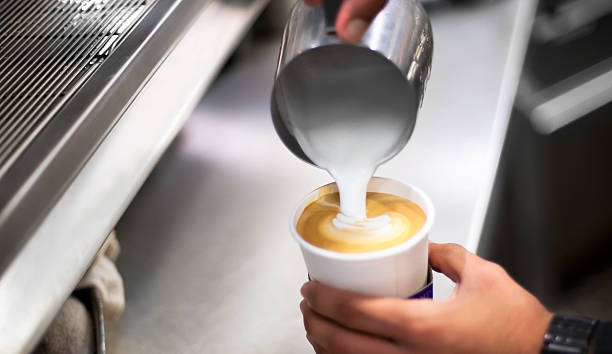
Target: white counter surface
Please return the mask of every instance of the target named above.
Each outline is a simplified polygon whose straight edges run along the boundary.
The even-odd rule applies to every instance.
[[[312,353],[306,341],[298,307],[300,287],[307,277],[299,249],[288,233],[288,218],[295,203],[309,191],[331,180],[326,173],[297,159],[282,144],[273,129],[268,103],[280,37],[273,37],[241,50],[230,67],[221,75],[187,122],[181,134],[162,159],[119,223],[116,231],[124,249],[117,265],[124,276],[127,299],[126,314],[110,334],[110,353]],[[520,68],[534,1],[507,0],[439,10],[432,14],[434,45],[433,67],[424,102],[413,136],[404,151],[378,170],[377,174],[417,185],[431,196],[437,209],[437,220],[430,237],[437,242],[456,242],[475,249]],[[437,275],[435,290],[436,298],[449,296],[453,284]]]

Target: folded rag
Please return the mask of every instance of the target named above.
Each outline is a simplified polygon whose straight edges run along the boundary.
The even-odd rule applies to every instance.
[[[114,231],[109,236],[100,250],[92,265],[75,289],[82,289],[91,287],[95,287],[101,296],[102,301],[104,318],[106,323],[114,323],[119,319],[124,310],[125,302],[123,283],[122,279],[114,263],[120,251],[120,247]]]
[[[94,326],[91,316],[83,303],[75,297],[71,295],[65,303],[58,314],[54,319],[33,354],[56,354],[54,353],[72,354],[95,353],[95,343]]]
[[[116,322],[124,311],[125,303],[123,281],[114,263],[119,253],[120,249],[114,230],[107,238],[90,267],[77,286],[75,293],[69,297],[49,327],[33,353],[38,354],[79,354],[96,352],[96,330],[92,315],[82,300],[80,296],[75,296],[79,291],[82,295],[82,289],[94,288],[100,296],[105,324]]]

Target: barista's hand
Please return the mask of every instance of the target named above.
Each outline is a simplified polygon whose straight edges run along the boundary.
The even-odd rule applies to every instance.
[[[374,18],[387,2],[387,0],[344,0],[339,11],[335,24],[337,33],[341,40],[350,43],[355,43],[359,41]],[[322,0],[304,0],[309,6],[321,6]]]
[[[435,270],[443,273],[457,283],[455,291],[449,299],[434,301],[426,299],[412,300],[372,297],[327,287],[315,281],[306,283],[302,288],[304,299],[300,305],[303,314],[307,337],[317,353],[470,353],[539,353],[546,330],[552,316],[538,300],[514,282],[500,266],[482,259],[453,244],[431,244],[429,248],[429,260]]]

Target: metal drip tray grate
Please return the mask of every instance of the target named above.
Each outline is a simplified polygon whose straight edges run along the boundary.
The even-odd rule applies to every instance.
[[[15,1],[0,1],[0,177],[9,168],[11,164],[53,117],[71,96],[105,59],[121,41],[130,28],[136,23],[154,1],[131,0],[35,0]]]

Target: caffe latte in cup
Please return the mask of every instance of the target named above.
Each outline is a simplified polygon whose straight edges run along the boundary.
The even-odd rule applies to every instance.
[[[407,298],[419,293],[426,284],[428,271],[428,235],[435,218],[433,204],[426,194],[414,186],[384,178],[373,177],[369,182],[366,190],[367,210],[365,219],[352,219],[340,213],[338,209],[338,186],[334,183],[323,186],[306,195],[296,206],[292,214],[290,225],[291,235],[300,247],[310,278],[330,286],[376,296]]]
[[[327,250],[345,253],[356,253],[378,251],[398,245],[412,238],[425,224],[426,216],[424,211],[415,203],[407,199],[392,194],[375,192],[368,192],[366,196],[366,207],[367,219],[358,221],[348,219],[340,213],[340,200],[338,192],[323,195],[318,199],[310,203],[304,210],[298,220],[296,227],[297,232],[304,240],[313,245]]]

